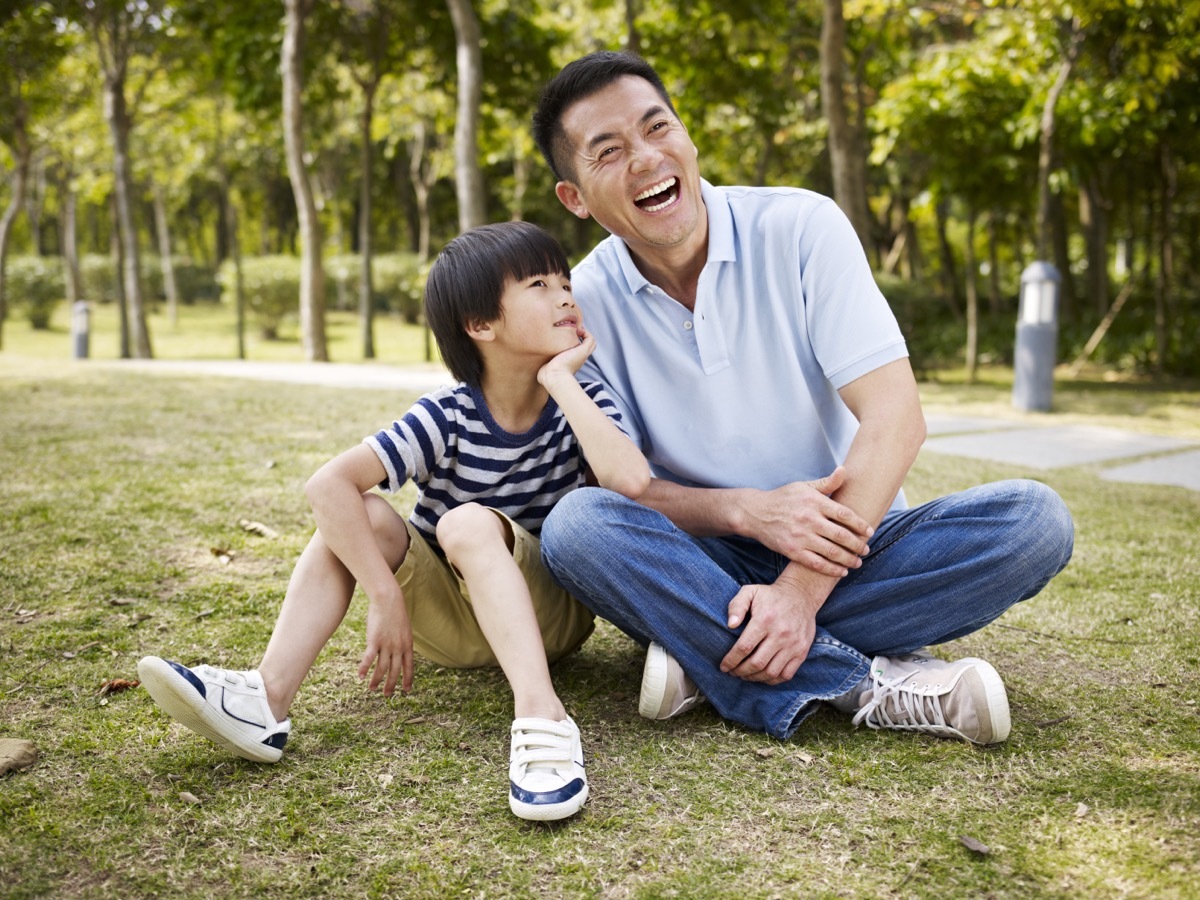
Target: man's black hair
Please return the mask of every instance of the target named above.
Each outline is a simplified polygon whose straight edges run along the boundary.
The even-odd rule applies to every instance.
[[[482,383],[483,360],[475,341],[467,332],[467,327],[499,320],[503,314],[501,300],[506,284],[541,275],[558,274],[570,278],[570,265],[560,244],[541,227],[528,222],[507,222],[481,226],[464,232],[444,247],[430,270],[424,293],[425,315],[446,365],[456,379],[476,387]]]
[[[639,77],[650,83],[674,115],[675,110],[664,84],[655,70],[641,56],[628,52],[598,51],[569,63],[543,88],[532,122],[533,138],[558,181],[568,181],[574,178],[574,167],[571,159],[572,149],[562,124],[563,116],[573,104],[592,95],[625,76]]]

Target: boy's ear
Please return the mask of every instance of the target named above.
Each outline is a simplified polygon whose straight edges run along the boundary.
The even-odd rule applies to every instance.
[[[494,340],[496,335],[491,322],[486,322],[478,320],[467,321],[465,328],[466,333],[474,340],[487,342]]]
[[[571,212],[581,219],[589,218],[589,212],[578,189],[573,183],[566,181],[561,181],[556,184],[555,191],[561,203]]]

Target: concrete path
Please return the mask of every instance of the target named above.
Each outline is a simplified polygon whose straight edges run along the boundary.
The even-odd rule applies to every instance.
[[[927,414],[929,437],[922,452],[941,453],[1043,469],[1103,463],[1098,476],[1113,481],[1175,485],[1200,492],[1200,442],[1191,441],[1096,426],[1073,424],[1031,426],[1021,422],[998,419]],[[126,360],[95,364],[160,373],[197,374],[333,386],[424,392],[453,381],[448,372],[438,364],[403,367],[380,364],[276,363],[237,361]]]
[[[1013,421],[953,417],[927,414],[929,435],[922,452],[942,453],[1042,469],[1103,463],[1098,476],[1106,480],[1174,485],[1200,491],[1200,443],[1180,439],[1097,426],[1074,424],[1035,426]]]

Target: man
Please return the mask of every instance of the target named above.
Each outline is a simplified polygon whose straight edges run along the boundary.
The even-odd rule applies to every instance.
[[[640,705],[643,716],[667,719],[706,697],[723,717],[786,739],[823,700],[872,727],[912,730],[988,744],[1006,739],[1010,726],[1006,689],[992,665],[975,658],[945,663],[920,649],[971,633],[1037,592],[1067,563],[1073,546],[1072,519],[1056,493],[1036,482],[1014,481],[982,486],[908,510],[901,487],[926,433],[904,341],[849,223],[829,198],[788,188],[715,188],[700,178],[695,147],[653,68],[634,55],[600,52],[570,63],[544,90],[534,120],[534,137],[558,179],[556,195],[573,215],[595,218],[611,234],[573,272],[573,287],[599,348],[579,375],[605,382],[656,476],[638,503],[595,488],[577,491],[559,503],[542,530],[542,556],[554,577],[585,604],[649,648]]]

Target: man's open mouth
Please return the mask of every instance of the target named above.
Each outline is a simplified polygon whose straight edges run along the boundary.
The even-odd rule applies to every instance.
[[[667,207],[678,197],[678,178],[670,177],[644,190],[635,197],[635,204],[645,212],[655,212]]]

